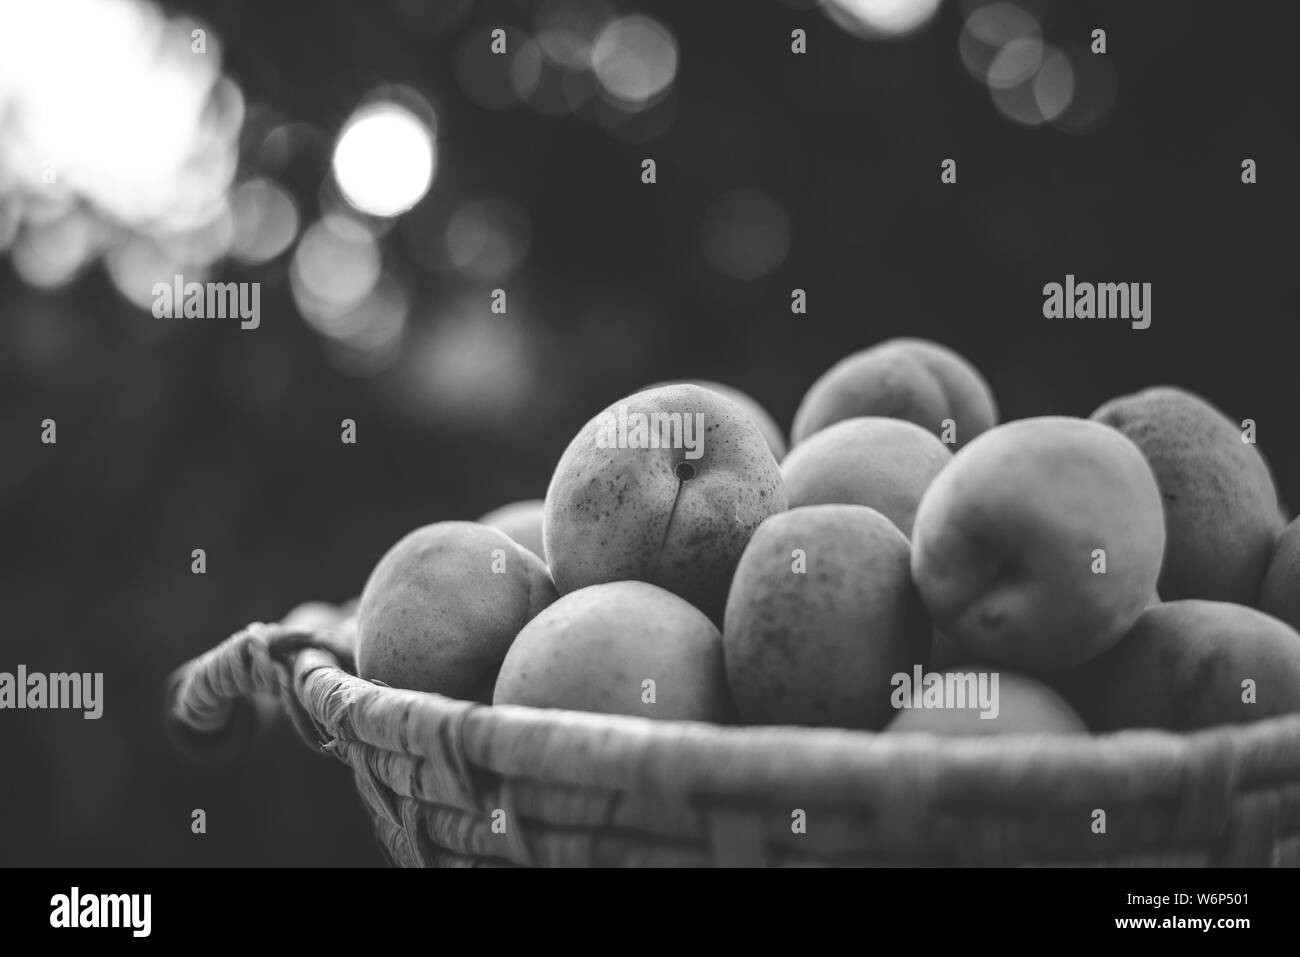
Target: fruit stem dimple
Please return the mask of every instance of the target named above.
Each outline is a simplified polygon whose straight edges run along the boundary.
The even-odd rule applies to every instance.
[[[663,552],[671,532],[672,522],[675,516],[678,504],[680,500],[684,481],[688,478],[694,477],[695,473],[694,466],[684,461],[679,463],[673,470],[679,481],[674,494],[672,505],[664,527],[664,531],[655,560],[655,577],[657,581],[662,562]],[[683,467],[688,471],[689,475],[683,476]]]

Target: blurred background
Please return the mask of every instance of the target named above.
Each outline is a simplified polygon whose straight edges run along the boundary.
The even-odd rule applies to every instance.
[[[0,670],[105,672],[105,714],[94,722],[74,712],[0,711],[0,863],[31,865],[379,865],[383,861],[345,767],[310,753],[281,720],[237,763],[217,770],[187,764],[170,750],[159,720],[163,677],[252,620],[276,620],[305,599],[351,599],[385,548],[428,521],[472,518],[509,501],[543,496],[553,464],[579,425],[621,395],[665,378],[714,378],[751,393],[787,426],[806,386],[842,355],[895,335],[932,337],[962,351],[990,379],[1007,419],[1051,412],[1085,415],[1110,396],[1163,382],[1198,390],[1238,419],[1252,417],[1285,497],[1300,502],[1293,272],[1297,251],[1293,55],[1273,3],[866,0],[715,0],[711,2],[418,0],[148,3],[142,0],[0,0]],[[1153,282],[1153,325],[1042,318],[1042,286],[1069,273],[1088,281]],[[260,327],[243,331],[236,319],[155,319],[153,285],[184,279],[260,283]],[[943,159],[958,160],[958,184],[939,184]],[[192,809],[207,811],[207,835],[190,833]],[[357,421],[356,445],[340,442],[341,419]],[[1258,162],[1258,184],[1241,184],[1244,158]],[[207,550],[207,574],[191,573],[192,549]],[[793,288],[807,291],[807,314],[791,314]],[[43,419],[57,421],[57,445],[40,442]],[[641,183],[642,159],[657,161],[657,184]],[[1095,28],[1106,30],[1106,54],[1091,53]],[[506,290],[506,313],[491,311],[493,289]],[[806,31],[806,54],[792,52],[794,29]]]

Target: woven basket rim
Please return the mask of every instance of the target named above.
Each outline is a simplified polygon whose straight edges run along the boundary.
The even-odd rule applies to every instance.
[[[629,769],[620,754],[636,754],[640,782],[663,794],[696,792],[702,784],[715,795],[743,797],[753,789],[807,794],[810,780],[826,786],[830,802],[851,794],[862,800],[913,789],[922,779],[955,797],[960,788],[988,789],[991,800],[1007,804],[1006,784],[1014,780],[1020,796],[1011,795],[1011,803],[1031,803],[1051,789],[1130,799],[1161,794],[1174,797],[1196,779],[1229,775],[1233,787],[1300,777],[1300,713],[1183,733],[1157,729],[1131,729],[1101,734],[1054,735],[1014,734],[967,737],[781,725],[739,726],[466,701],[434,693],[378,686],[347,671],[327,651],[307,650],[298,661],[295,695],[331,735],[354,739],[385,751],[423,751],[431,745],[420,741],[420,729],[459,722],[470,762],[501,774],[565,783],[626,785]],[[389,726],[393,712],[405,715],[399,739],[391,727],[365,726],[366,715]],[[535,748],[493,748],[493,740],[535,738]],[[571,765],[554,759],[558,751],[581,753],[583,762]],[[321,717],[319,702],[334,700],[333,717]],[[964,797],[974,804],[980,797],[973,792]],[[615,738],[636,747],[619,748]]]
[[[1187,732],[1139,728],[1098,734],[1009,734],[966,737],[782,725],[745,726],[466,701],[428,692],[392,688],[356,676],[352,645],[343,632],[305,633],[283,625],[254,624],[180,669],[169,684],[167,720],[186,732],[176,739],[183,748],[232,750],[240,706],[259,693],[279,697],[301,740],[347,763],[394,863],[472,863],[555,864],[665,862],[748,864],[787,859],[831,863],[844,859],[992,863],[1147,860],[1256,865],[1300,862],[1300,713]],[[817,813],[818,833],[795,847],[789,833],[792,809]],[[1103,840],[1088,826],[1096,809],[1105,809],[1114,827]],[[502,813],[514,822],[504,843],[489,821]]]
[[[466,707],[479,714],[495,713],[522,720],[532,719],[542,723],[563,722],[577,730],[586,725],[624,726],[653,736],[657,734],[677,739],[683,729],[692,728],[715,730],[733,738],[764,737],[776,732],[795,738],[809,739],[851,736],[865,740],[917,738],[961,748],[980,742],[1022,743],[1027,739],[1111,741],[1126,739],[1125,744],[1142,737],[1161,744],[1213,739],[1226,735],[1249,736],[1287,731],[1300,726],[1300,712],[1266,718],[1249,723],[1227,724],[1184,732],[1155,728],[1130,728],[1104,732],[1086,731],[1071,735],[1014,732],[983,736],[941,735],[924,731],[892,732],[825,726],[812,726],[788,724],[725,724],[696,720],[664,720],[634,715],[510,704],[492,704],[453,697],[435,692],[397,688],[372,682],[348,671],[332,655],[319,649],[311,649],[330,660],[314,661],[299,673],[304,676],[317,669],[330,669],[338,672],[346,682],[353,682],[375,689],[395,703],[399,696],[428,699]]]

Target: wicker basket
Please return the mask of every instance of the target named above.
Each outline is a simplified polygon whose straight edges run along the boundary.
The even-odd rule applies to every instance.
[[[349,764],[391,862],[405,866],[993,865],[1294,866],[1300,864],[1300,715],[1186,735],[1136,731],[1093,737],[951,739],[781,727],[740,728],[472,703],[381,686],[356,677],[345,627],[310,634],[279,625],[253,625],[176,671],[168,687],[168,724],[177,743],[193,754],[233,755],[253,725],[251,699],[260,693],[277,696],[305,741]]]

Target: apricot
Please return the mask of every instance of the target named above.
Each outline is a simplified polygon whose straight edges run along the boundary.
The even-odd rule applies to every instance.
[[[528,549],[540,558],[545,559],[543,533],[544,501],[537,499],[514,502],[500,507],[489,512],[478,519],[479,523],[501,530],[516,542]]]
[[[972,365],[954,351],[942,345],[922,339],[900,338],[886,341],[841,360],[818,379],[803,398],[793,421],[791,441],[794,447],[819,430],[844,419],[868,416],[892,417],[912,422],[942,438],[950,422],[953,448],[958,448],[994,426],[998,418],[997,405],[988,383]]]
[[[890,677],[926,660],[929,632],[909,577],[909,547],[906,537],[881,513],[863,506],[832,504],[800,507],[769,518],[755,532],[740,561],[727,602],[723,638],[727,678],[739,716],[746,723],[815,725],[878,730],[891,716]]]
[[[1045,417],[1009,422],[980,436],[956,454],[923,495],[913,528],[912,573],[933,623],[969,657],[1032,672],[1066,669],[1097,655],[1119,640],[1150,601],[1161,563],[1165,537],[1160,498],[1152,471],[1136,446],[1114,429],[1084,419]]]
[[[819,504],[855,504],[873,508],[889,518],[905,535],[911,535],[916,509],[924,491],[951,459],[953,454],[936,436],[913,423],[898,419],[863,417],[841,421],[817,432],[793,449],[782,465],[781,471],[790,507]]]
[[[560,595],[603,582],[638,580],[656,584],[684,598],[720,624],[732,573],[751,534],[763,519],[787,507],[778,466],[758,427],[739,406],[717,393],[688,383],[644,390],[619,401],[587,423],[569,445],[556,467],[546,496],[544,530],[546,556]]]
[[[1139,447],[1153,469],[1162,496],[1168,538],[1167,553],[1158,586],[1159,595],[1166,601],[1195,598],[1254,604],[1283,524],[1270,471],[1255,446],[1242,441],[1242,431],[1219,410],[1201,398],[1178,388],[1158,387],[1109,401],[1094,412],[1091,418],[1120,430]]]
[[[1300,635],[1288,625],[1257,610],[1229,603],[1190,599],[1169,602],[1147,609],[1120,643],[1090,663],[1060,676],[1056,683],[1095,732],[1142,727],[1186,732],[1219,725],[1245,723],[1300,711]]]
[[[376,679],[390,686],[480,701],[489,701],[499,665],[520,629],[558,596],[543,561],[497,529],[472,522],[440,522],[413,531],[388,550],[371,573],[360,600],[357,622],[357,668],[361,678]]]
[[[750,417],[759,428],[774,458],[780,463],[787,453],[787,444],[783,431],[771,414],[755,399],[746,393],[729,385],[710,380],[683,380],[679,382],[663,382],[647,388],[658,388],[666,385],[691,384],[708,389],[721,395],[735,403]]]
[[[942,736],[968,736],[1012,734],[1078,734],[1087,732],[1086,726],[1071,706],[1055,691],[1042,682],[1031,677],[983,665],[968,664],[945,668],[939,675],[946,686],[953,687],[965,702],[944,701],[945,707],[909,707],[900,709],[885,730],[892,733],[930,733]]]
[[[723,666],[721,638],[714,624],[691,604],[658,586],[638,581],[623,581],[591,586],[570,592],[540,613],[522,629],[506,656],[494,689],[493,703],[631,715],[667,720],[729,721],[731,713]]]
[[[1293,628],[1300,629],[1300,518],[1289,524],[1280,536],[1262,585],[1259,606],[1262,611],[1283,621]]]

